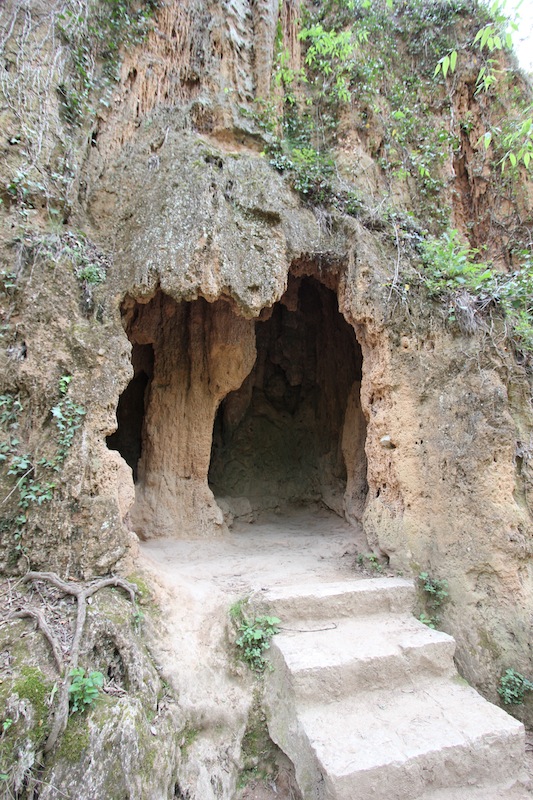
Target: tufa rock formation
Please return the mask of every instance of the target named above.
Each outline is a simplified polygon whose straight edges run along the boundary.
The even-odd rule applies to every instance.
[[[277,0],[60,0],[7,0],[2,8],[0,244],[2,303],[2,477],[1,562],[4,576],[20,576],[30,568],[85,580],[113,572],[132,573],[139,539],[225,536],[231,520],[297,504],[326,506],[355,527],[361,524],[370,550],[408,577],[423,571],[448,580],[451,599],[440,622],[458,641],[457,661],[463,676],[494,702],[499,677],[509,665],[531,676],[530,622],[532,616],[533,412],[531,402],[531,343],[500,299],[505,292],[428,269],[426,242],[461,244],[464,263],[488,263],[495,282],[514,277],[518,304],[531,254],[532,195],[527,163],[500,165],[511,145],[484,134],[518,122],[531,100],[531,86],[504,48],[495,48],[492,68],[474,38],[491,21],[483,9],[466,2],[366,2]],[[453,51],[458,63],[434,76],[436,63]],[[345,51],[334,37],[342,31],[351,43]],[[321,29],[333,49],[320,50]],[[153,677],[150,704],[160,694]],[[149,796],[170,797],[168,786]]]

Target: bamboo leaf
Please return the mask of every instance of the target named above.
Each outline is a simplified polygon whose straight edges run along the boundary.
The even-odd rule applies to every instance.
[[[457,52],[458,51],[454,50],[450,52],[450,68],[451,72],[454,72],[456,67],[457,59]]]

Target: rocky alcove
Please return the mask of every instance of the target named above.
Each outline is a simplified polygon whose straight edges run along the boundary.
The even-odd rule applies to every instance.
[[[257,358],[252,370],[239,389],[228,394],[220,404],[215,420],[209,482],[214,494],[237,515],[251,508],[252,512],[321,503],[342,516],[359,517],[366,493],[365,424],[359,400],[362,364],[362,355],[353,330],[339,312],[336,294],[314,278],[290,276],[287,290],[279,302],[263,312],[255,325]]]
[[[255,321],[241,318],[228,300],[178,302],[159,291],[146,303],[127,297],[122,308],[124,327],[132,345],[133,377],[121,396],[117,408],[117,431],[106,438],[109,448],[118,450],[133,472],[136,501],[130,513],[131,526],[143,537],[209,534],[221,528],[235,516],[321,503],[352,522],[360,518],[366,494],[365,422],[360,403],[362,355],[353,330],[339,312],[336,293],[311,276],[291,276],[284,296]]]

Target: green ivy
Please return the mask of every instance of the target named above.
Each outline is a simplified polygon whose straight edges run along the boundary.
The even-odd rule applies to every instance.
[[[147,35],[152,17],[160,4],[159,0],[145,0],[140,4],[132,0],[100,0],[89,3],[86,8],[67,9],[58,18],[58,32],[69,45],[72,65],[70,77],[58,87],[66,121],[73,125],[80,125],[87,116],[91,117],[97,112],[92,102],[93,90],[100,90],[100,105],[109,106],[109,89],[119,79],[120,55],[122,49],[142,43]]]
[[[40,506],[52,500],[57,486],[56,474],[60,471],[72,445],[75,433],[80,428],[85,412],[83,407],[73,402],[67,394],[72,378],[68,375],[63,375],[59,382],[60,401],[50,410],[57,432],[55,452],[51,458],[37,458],[24,450],[19,437],[20,416],[24,410],[20,397],[7,394],[0,396],[0,426],[2,433],[0,444],[0,460],[7,468],[7,475],[14,479],[14,484],[4,502],[13,494],[16,498],[16,512],[11,521],[15,543],[15,551],[20,554],[25,553],[24,534],[28,525],[30,511],[33,506]]]

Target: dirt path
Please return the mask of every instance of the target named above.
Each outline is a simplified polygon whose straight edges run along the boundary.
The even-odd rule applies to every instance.
[[[173,583],[178,579],[185,584],[199,586],[204,583],[230,595],[253,592],[262,588],[318,580],[334,580],[343,577],[354,577],[353,565],[357,547],[365,549],[363,532],[350,526],[334,514],[322,510],[315,512],[304,511],[282,516],[269,515],[254,523],[240,523],[227,536],[215,539],[182,540],[154,539],[141,544],[142,561],[158,572],[164,581]]]

